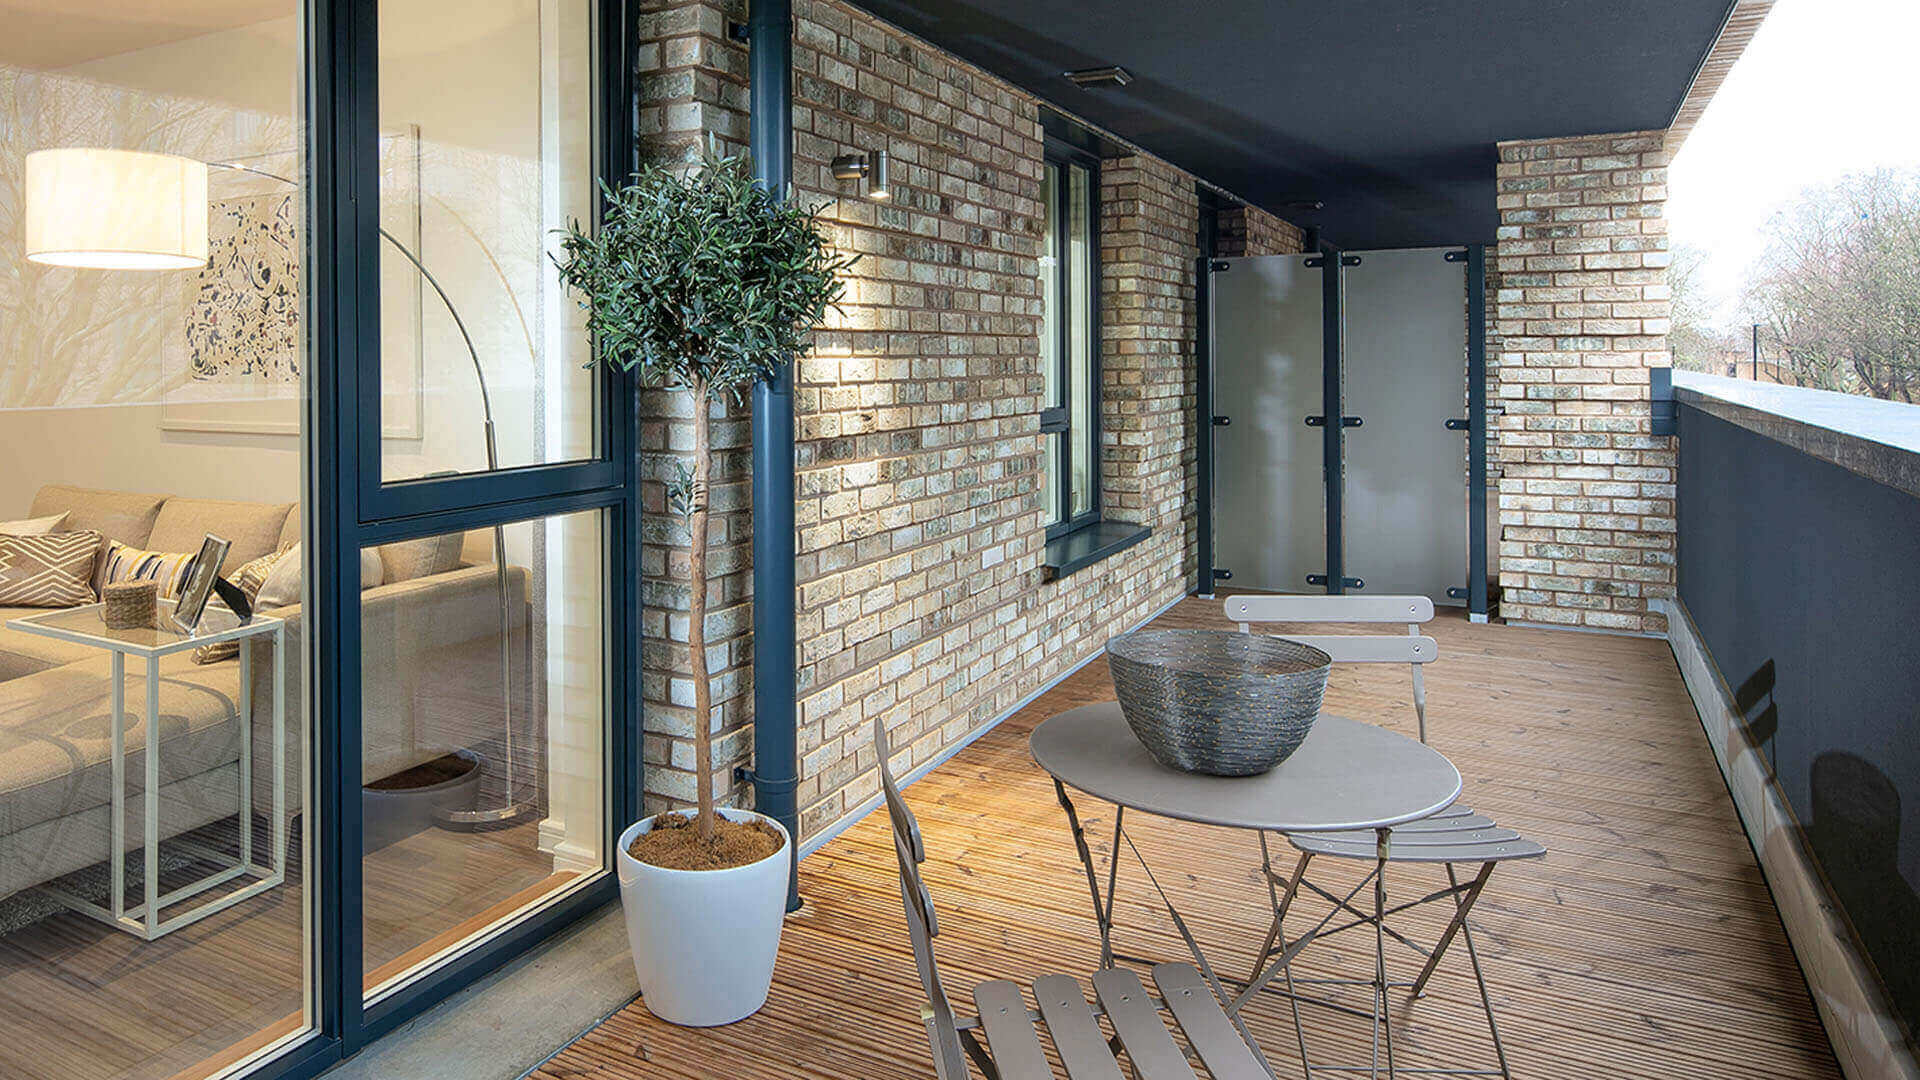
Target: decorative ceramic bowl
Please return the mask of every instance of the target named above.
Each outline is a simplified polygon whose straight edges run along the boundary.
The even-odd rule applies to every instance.
[[[1117,637],[1108,642],[1107,657],[1121,707],[1130,728],[1158,762],[1177,770],[1223,776],[1247,776],[1266,772],[1285,760],[1305,739],[1319,713],[1332,659],[1312,646],[1279,638],[1213,630],[1143,630]]]

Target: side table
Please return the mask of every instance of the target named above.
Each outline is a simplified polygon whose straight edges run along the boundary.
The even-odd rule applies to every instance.
[[[155,627],[117,629],[105,626],[102,604],[49,611],[9,621],[10,629],[103,649],[110,653],[111,772],[110,901],[104,906],[52,887],[49,891],[73,910],[150,941],[279,885],[285,881],[288,824],[286,810],[285,625],[284,620],[259,614],[243,625],[230,612],[209,607],[197,632],[183,635],[169,623],[171,603],[161,603]],[[222,868],[167,893],[160,893],[159,788],[159,666],[161,658],[206,645],[270,635],[272,643],[272,851],[266,865],[255,864],[252,821],[253,787],[253,722],[251,649],[240,647],[236,710],[240,731],[239,769],[239,859],[184,838],[169,841]],[[129,911],[125,895],[127,769],[125,660],[129,655],[144,659],[146,673],[143,808],[143,894],[140,903]],[[241,879],[252,879],[171,918],[162,918],[162,910]]]

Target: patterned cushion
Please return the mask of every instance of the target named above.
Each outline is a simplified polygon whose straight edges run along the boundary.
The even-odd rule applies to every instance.
[[[233,584],[241,590],[251,604],[258,601],[261,591],[276,565],[287,557],[298,560],[299,554],[296,546],[269,553],[242,565],[233,576]],[[193,661],[200,664],[214,663],[238,656],[240,641],[228,641],[199,646],[192,654]],[[211,602],[219,602],[217,595]]]
[[[94,530],[33,536],[0,535],[0,605],[28,607],[66,607],[90,603],[96,598],[92,583],[93,568],[103,537]]]
[[[153,580],[157,582],[161,601],[177,598],[190,576],[197,553],[177,553],[142,550],[113,541],[109,544],[101,575],[101,585],[130,580]]]

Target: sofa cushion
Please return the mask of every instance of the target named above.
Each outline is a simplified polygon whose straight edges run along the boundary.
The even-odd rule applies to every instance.
[[[287,516],[275,550],[283,550],[303,541],[304,537],[300,509],[296,503],[290,510]]]
[[[111,541],[99,572],[103,595],[105,585],[138,580],[153,581],[157,586],[159,600],[171,600],[177,598],[185,587],[198,553],[148,551]]]
[[[46,485],[35,495],[30,511],[31,516],[40,517],[66,512],[70,515],[63,528],[76,531],[93,529],[110,539],[135,546],[145,546],[166,496],[89,489],[66,485]],[[197,536],[192,550],[198,550]]]
[[[390,584],[446,573],[459,567],[465,533],[447,533],[383,545],[378,548],[383,567],[382,580]]]
[[[93,581],[102,535],[94,530],[31,536],[0,535],[0,604],[25,607],[62,608],[91,603],[96,599]]]
[[[198,553],[208,532],[226,539],[232,544],[222,568],[224,573],[278,549],[280,536],[292,506],[287,503],[274,504],[186,498],[168,498],[160,508],[147,541],[139,545],[156,551]]]
[[[61,665],[99,656],[99,650],[93,647],[8,628],[10,621],[23,616],[46,613],[46,608],[0,607],[0,683]]]
[[[91,658],[0,683],[0,834],[10,834],[40,823],[111,802],[110,670],[108,656],[96,650]],[[195,666],[185,654],[162,660],[160,687],[160,773],[163,784],[201,773],[212,767],[237,761],[240,744],[235,696],[238,686],[238,664]],[[125,676],[127,782],[129,793],[141,790],[146,740],[144,671]]]
[[[0,522],[0,534],[20,536],[38,536],[67,530],[63,529],[69,513],[63,511],[59,513],[38,518]]]

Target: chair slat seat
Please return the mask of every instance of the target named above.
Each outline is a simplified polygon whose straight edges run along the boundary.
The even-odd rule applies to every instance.
[[[1168,1009],[1179,1024],[1189,1044],[1200,1057],[1215,1080],[1271,1080],[1270,1076],[1234,1028],[1198,970],[1188,963],[1161,963],[1152,969],[1152,977]]]
[[[1409,842],[1397,836],[1393,840],[1388,861],[1395,863],[1495,863],[1545,855],[1544,846],[1506,830],[1495,830],[1502,838],[1483,840],[1464,839],[1451,841],[1441,838],[1446,834],[1430,834],[1418,842]],[[1330,836],[1295,835],[1288,838],[1296,849],[1310,855],[1372,860],[1376,857],[1374,837],[1343,839]]]
[[[1197,1080],[1196,1074],[1164,1025],[1154,1002],[1133,972],[1124,968],[1110,968],[1097,971],[1092,978],[1097,998],[1134,1067],[1138,1080]]]
[[[1397,838],[1406,835],[1433,832],[1455,832],[1499,827],[1492,820],[1482,815],[1469,812],[1462,815],[1443,817],[1436,816],[1392,827],[1392,833]],[[1372,830],[1347,830],[1355,835],[1364,834],[1371,838]],[[1321,833],[1316,835],[1343,835],[1347,834]]]
[[[1017,984],[1008,980],[991,980],[974,986],[973,996],[996,1068],[1002,1080],[1052,1080],[1052,1071]]]
[[[1107,1040],[1086,1000],[1079,981],[1069,975],[1042,976],[1032,982],[1035,1000],[1070,1080],[1124,1080]]]

